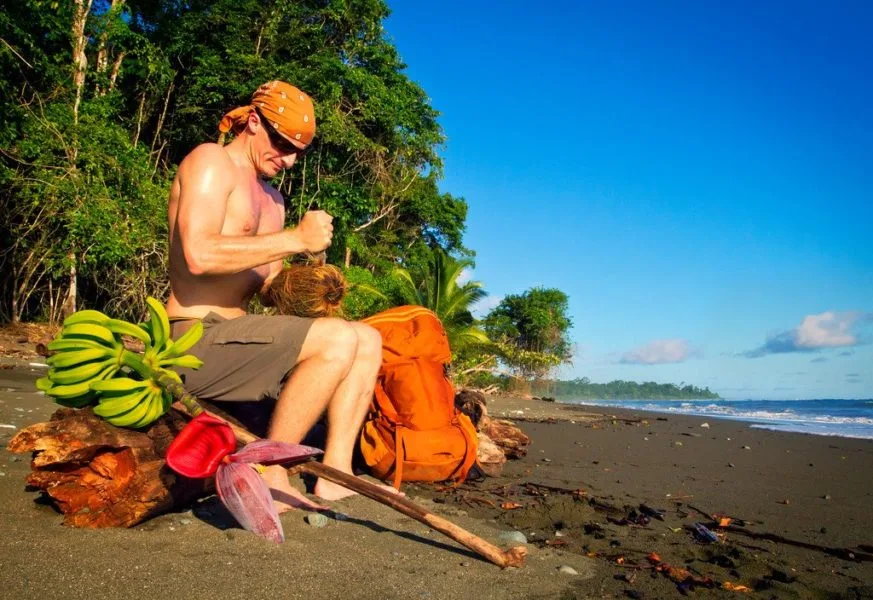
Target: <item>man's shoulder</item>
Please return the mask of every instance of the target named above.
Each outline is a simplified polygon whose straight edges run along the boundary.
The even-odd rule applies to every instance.
[[[204,143],[193,149],[180,163],[177,178],[183,186],[187,184],[199,185],[197,182],[205,179],[211,181],[214,185],[233,186],[235,167],[233,162],[224,147],[214,143]]]
[[[197,166],[208,164],[210,165],[223,166],[227,163],[232,163],[231,159],[224,147],[215,143],[204,143],[199,145],[186,155],[180,166],[184,166],[190,164],[199,165]]]

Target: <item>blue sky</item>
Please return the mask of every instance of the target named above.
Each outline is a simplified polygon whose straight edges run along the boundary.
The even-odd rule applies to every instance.
[[[585,2],[445,1],[436,5],[409,0],[389,1],[393,13],[384,26],[408,66],[407,74],[427,91],[446,134],[444,191],[466,198],[470,206],[465,243],[477,253],[474,278],[484,283],[492,302],[535,286],[557,287],[569,295],[576,355],[572,366],[562,369],[561,377],[589,376],[594,382],[620,379],[686,382],[709,387],[727,398],[873,397],[873,4],[864,2]]]

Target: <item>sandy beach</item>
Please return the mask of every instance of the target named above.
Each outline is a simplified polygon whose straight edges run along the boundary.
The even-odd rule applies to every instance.
[[[725,581],[753,588],[752,598],[873,598],[873,535],[869,531],[873,498],[873,441],[754,430],[739,422],[626,411],[618,412],[507,397],[489,398],[489,415],[514,419],[533,440],[526,458],[507,463],[503,476],[461,486],[412,485],[405,488],[411,499],[500,546],[507,531],[524,533],[530,553],[525,568],[500,570],[435,531],[367,498],[356,497],[337,502],[332,508],[346,517],[318,528],[308,524],[300,511],[282,516],[287,542],[276,546],[238,529],[214,498],[207,498],[188,511],[165,515],[128,530],[78,530],[61,526],[61,517],[24,487],[30,456],[10,454],[4,447],[19,428],[48,419],[56,406],[34,390],[32,381],[43,371],[20,360],[0,371],[0,516],[6,541],[0,551],[1,598],[19,599],[86,598],[325,598],[676,598],[682,592],[664,573],[654,572],[646,556],[655,551],[662,561],[712,579],[716,586],[683,590],[698,597],[730,597],[743,594],[718,588]],[[709,522],[713,513],[731,516],[746,532],[726,530],[717,544],[699,543],[688,529],[697,521]],[[641,504],[664,511],[662,520],[628,522],[638,517]],[[847,549],[855,555],[829,553],[826,549]],[[509,510],[500,507],[506,502],[521,507]]]

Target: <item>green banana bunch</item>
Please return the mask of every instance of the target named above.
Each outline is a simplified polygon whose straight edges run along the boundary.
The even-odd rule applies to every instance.
[[[171,395],[165,391],[153,380],[136,380],[126,377],[121,377],[102,381],[96,381],[91,384],[92,390],[100,394],[99,404],[93,409],[94,413],[102,417],[110,423],[117,426],[138,428],[148,425],[164,414],[171,404]]]
[[[37,380],[36,387],[64,406],[81,407],[97,402],[93,412],[116,426],[139,428],[150,424],[167,412],[173,396],[159,384],[159,378],[166,375],[181,385],[181,379],[172,367],[199,368],[203,364],[196,356],[184,354],[202,337],[202,325],[198,322],[175,342],[171,338],[169,318],[162,304],[150,296],[147,300],[150,318],[146,324],[137,325],[110,317],[97,310],[81,310],[66,318],[58,336],[46,346],[54,353],[46,362],[50,368],[47,376]],[[143,343],[145,352],[141,355],[125,348],[122,336],[134,338]]]

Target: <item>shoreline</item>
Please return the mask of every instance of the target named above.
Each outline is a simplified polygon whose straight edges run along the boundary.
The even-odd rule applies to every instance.
[[[60,516],[24,488],[30,460],[6,452],[5,445],[19,428],[48,419],[57,407],[30,387],[42,369],[0,369],[0,422],[16,429],[0,428],[0,514],[9,542],[0,551],[0,575],[6,583],[0,596],[19,599],[157,597],[180,594],[192,599],[212,597],[217,587],[227,599],[275,596],[313,600],[324,598],[563,598],[680,597],[675,582],[650,570],[645,555],[655,551],[665,561],[720,582],[728,581],[753,588],[752,598],[873,598],[873,563],[846,560],[807,548],[728,532],[722,544],[698,544],[685,528],[715,511],[745,520],[746,529],[816,546],[851,548],[873,555],[873,534],[869,533],[873,462],[873,441],[751,429],[741,422],[546,402],[513,397],[488,397],[489,416],[511,419],[533,439],[526,458],[507,462],[503,476],[458,486],[405,484],[404,489],[413,501],[498,545],[509,530],[525,534],[530,552],[525,568],[501,571],[434,531],[366,498],[349,498],[331,506],[348,517],[319,528],[308,525],[301,510],[282,515],[287,541],[281,545],[269,544],[236,527],[212,497],[186,511],[163,515],[128,530],[78,530],[60,526]],[[664,521],[653,520],[644,526],[618,524],[642,503],[665,510]],[[725,597],[724,590],[700,588],[691,593],[701,597]],[[502,509],[502,502],[518,503],[519,509]]]
[[[868,415],[841,416],[823,413],[798,414],[794,411],[804,409],[804,403],[861,403],[873,406],[873,399],[744,400],[657,400],[643,399],[621,400],[588,400],[573,402],[558,398],[554,403],[563,406],[580,407],[584,410],[593,412],[614,411],[638,411],[669,416],[690,416],[706,419],[724,420],[746,424],[752,428],[774,431],[853,439],[873,439],[873,411]],[[742,412],[707,412],[703,409],[712,406],[717,409],[738,410]],[[852,405],[851,410],[859,411],[860,407]],[[839,410],[839,406],[823,408]]]

